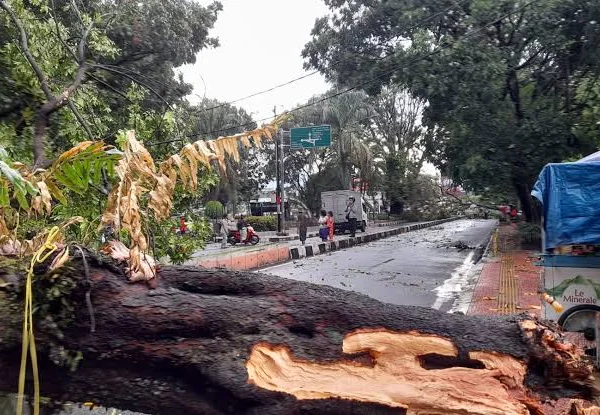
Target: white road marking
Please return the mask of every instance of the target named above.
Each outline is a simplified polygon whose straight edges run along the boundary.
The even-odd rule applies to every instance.
[[[437,298],[432,308],[439,310],[444,303],[454,298],[456,294],[460,294],[463,287],[468,283],[469,273],[473,265],[472,261],[474,253],[472,250],[467,256],[461,265],[456,268],[449,279],[445,280],[441,286],[437,287],[432,291],[437,291]]]

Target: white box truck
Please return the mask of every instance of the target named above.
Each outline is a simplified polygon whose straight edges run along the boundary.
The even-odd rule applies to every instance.
[[[346,212],[345,210],[350,197],[354,197],[357,220],[357,229],[359,229],[363,232],[365,232],[368,223],[365,205],[360,192],[348,190],[339,190],[335,191],[321,192],[322,209],[328,212],[332,211],[334,216],[335,226],[335,233],[343,234],[345,232],[350,230],[350,224],[346,218]]]

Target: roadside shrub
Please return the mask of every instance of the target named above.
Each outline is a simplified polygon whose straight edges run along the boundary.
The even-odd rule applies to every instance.
[[[214,200],[210,200],[212,201],[208,201],[205,205],[205,214],[208,218],[213,219],[217,219],[221,218],[224,213],[224,208],[220,201]]]
[[[277,216],[246,216],[246,221],[253,227],[255,231],[259,232],[264,231],[273,231],[277,230]]]
[[[152,249],[150,252],[155,255],[157,259],[166,260],[172,264],[177,265],[182,264],[190,259],[195,252],[204,248],[212,233],[209,222],[204,218],[189,213],[186,215],[189,232],[184,235],[177,234],[176,230],[179,226],[179,219],[174,217],[159,224],[154,224],[154,232],[150,241]]]

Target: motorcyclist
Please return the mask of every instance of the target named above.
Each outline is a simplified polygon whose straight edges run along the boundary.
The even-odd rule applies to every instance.
[[[240,215],[240,217],[237,223],[237,228],[240,233],[240,242],[245,243],[247,238],[247,228],[248,224],[246,220],[245,219],[244,215]]]

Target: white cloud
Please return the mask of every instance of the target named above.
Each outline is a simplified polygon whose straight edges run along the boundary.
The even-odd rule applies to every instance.
[[[194,85],[194,96],[190,97],[191,102],[205,96],[225,101],[231,101],[272,87],[308,73],[302,69],[303,60],[300,54],[304,46],[310,39],[310,33],[316,18],[326,15],[328,10],[321,0],[222,0],[224,10],[220,14],[214,29],[210,33],[220,39],[221,46],[215,49],[201,51],[198,55],[196,64],[180,68],[186,81]],[[304,102],[312,96],[326,91],[329,87],[319,73],[292,84],[235,104],[246,109],[256,119],[262,119],[273,115],[273,107],[277,106],[278,113]],[[209,4],[210,0],[200,0],[200,4]]]

